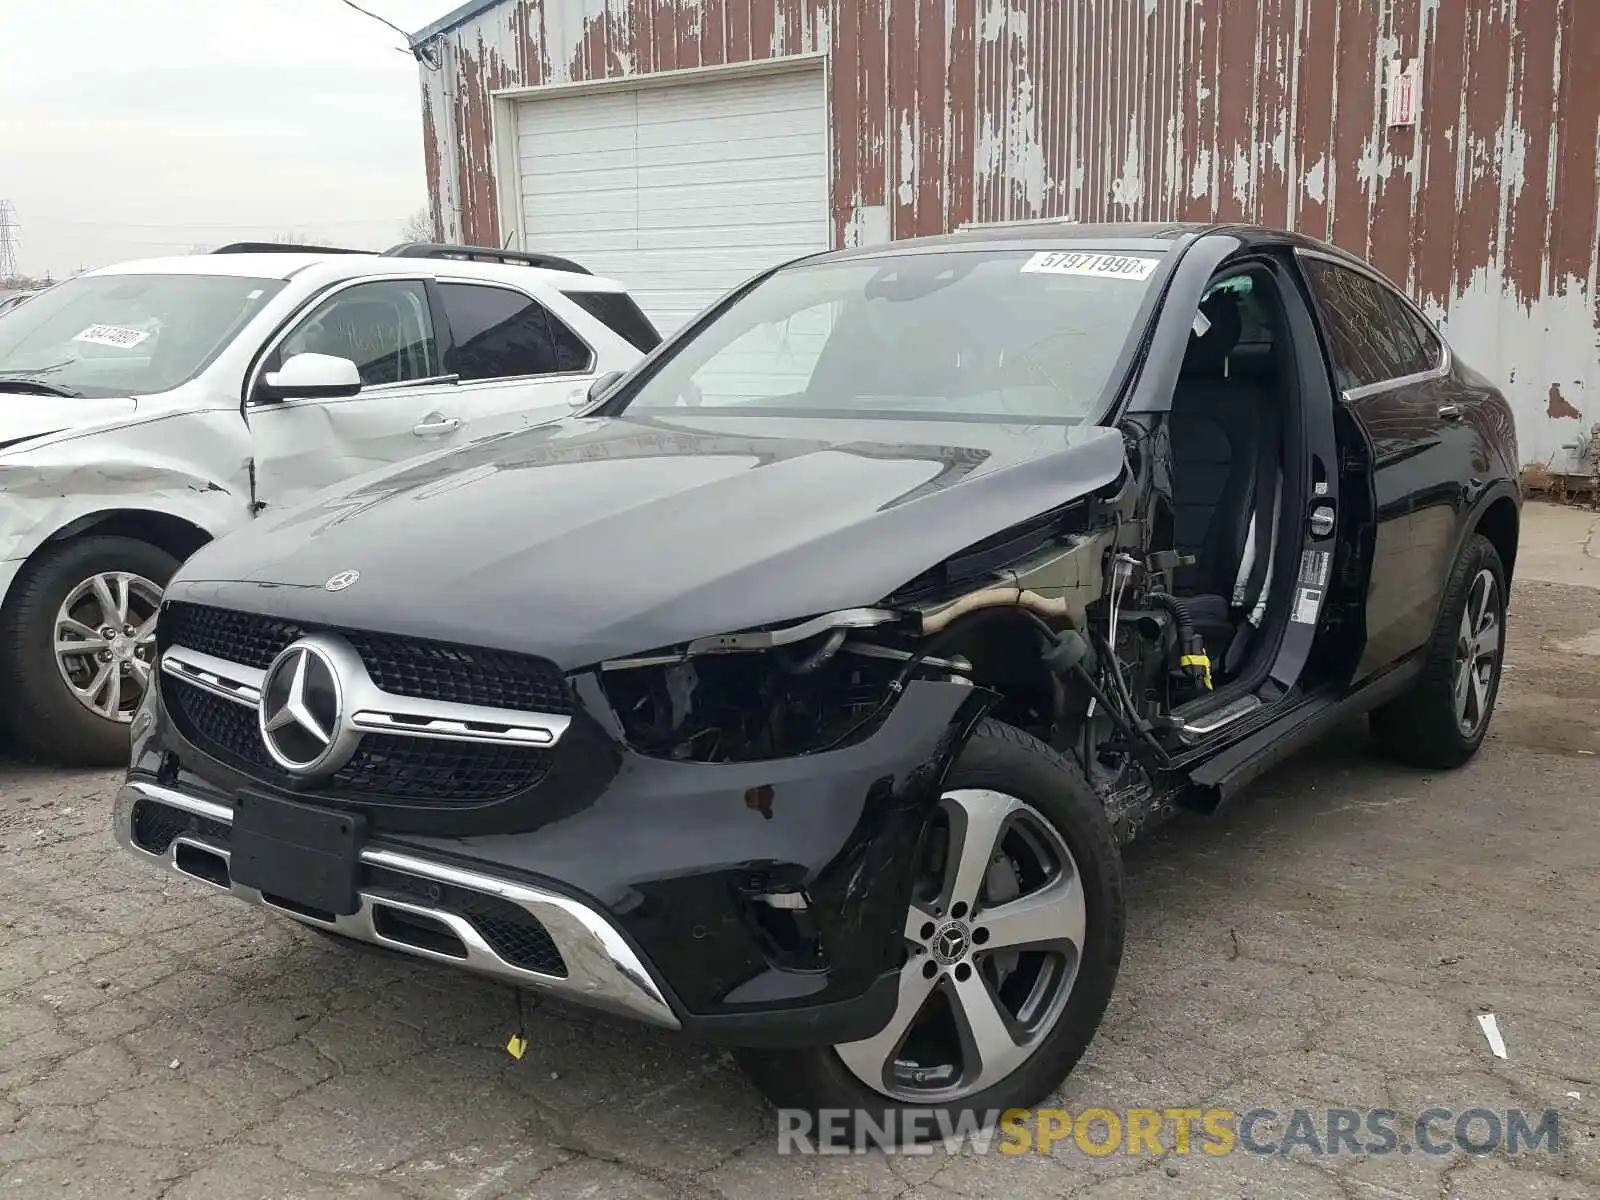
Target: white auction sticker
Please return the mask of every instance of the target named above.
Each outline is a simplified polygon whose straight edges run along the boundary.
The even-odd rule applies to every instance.
[[[1292,619],[1296,624],[1315,624],[1322,599],[1322,590],[1312,588],[1302,587],[1298,589],[1296,606]]]
[[[1096,252],[1072,251],[1037,252],[1024,265],[1021,270],[1026,273],[1044,273],[1137,281],[1146,281],[1154,271],[1159,260],[1149,257]]]
[[[74,336],[74,341],[127,349],[138,345],[150,336],[150,331],[133,328],[104,325],[92,325]]]

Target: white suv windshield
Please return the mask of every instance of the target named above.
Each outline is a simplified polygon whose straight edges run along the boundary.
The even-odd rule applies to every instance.
[[[22,391],[27,380],[43,389],[97,397],[133,396],[168,391],[195,377],[284,283],[280,280],[208,275],[130,274],[80,277],[63,282],[0,317],[0,392],[10,383]]]
[[[1157,252],[1052,251],[922,253],[802,265],[779,271],[747,293],[640,383],[626,407],[653,410],[680,406],[748,413],[819,416],[910,415],[937,418],[1080,422],[1099,417],[1103,394],[1162,255]]]

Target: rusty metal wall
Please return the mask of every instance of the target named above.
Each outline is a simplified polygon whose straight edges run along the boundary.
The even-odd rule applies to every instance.
[[[1081,219],[1242,219],[1298,228],[1370,258],[1440,318],[1454,346],[1513,395],[1524,459],[1575,470],[1564,444],[1582,439],[1600,411],[1600,0],[504,0],[449,29],[430,44],[440,69],[422,71],[428,180],[443,227],[451,237],[497,242],[489,96],[498,89],[599,79],[820,51],[829,52],[835,239],[849,245],[884,228],[903,238],[966,222],[1063,215]],[[1414,128],[1386,126],[1384,63],[1394,57],[1421,59],[1420,118]]]

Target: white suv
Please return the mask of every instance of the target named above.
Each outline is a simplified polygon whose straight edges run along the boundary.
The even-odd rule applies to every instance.
[[[73,765],[114,765],[127,757],[127,727],[150,674],[155,616],[165,584],[180,562],[207,541],[354,475],[478,437],[566,415],[661,340],[621,284],[594,277],[566,259],[481,248],[407,244],[382,254],[242,244],[210,254],[121,264],[66,281],[0,317],[0,715],[25,751]]]

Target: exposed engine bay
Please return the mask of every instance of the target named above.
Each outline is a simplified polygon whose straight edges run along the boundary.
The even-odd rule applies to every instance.
[[[1169,758],[1172,711],[1213,688],[1210,659],[1182,604],[1169,590],[1170,573],[1187,560],[1172,552],[1146,557],[1136,552],[1142,529],[1089,498],[972,549],[912,582],[876,607],[838,611],[795,625],[709,638],[657,653],[603,663],[604,686],[633,749],[649,756],[704,763],[744,762],[825,752],[866,737],[878,726],[910,679],[935,679],[970,684],[995,694],[995,716],[1074,756],[1113,814],[1135,822],[1156,790],[1156,777]]]

